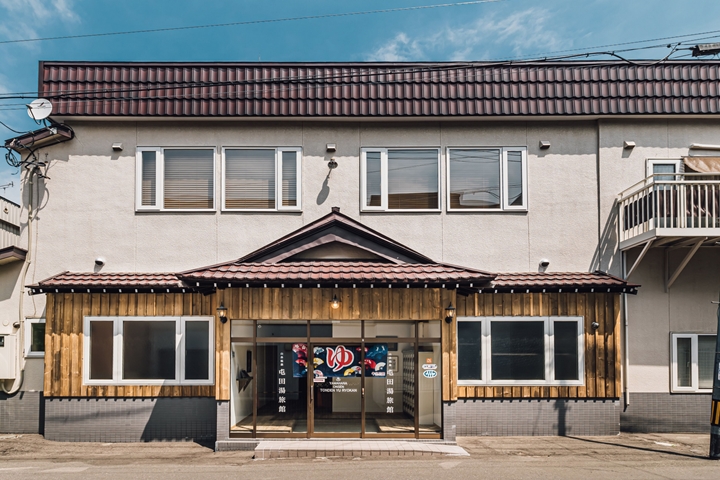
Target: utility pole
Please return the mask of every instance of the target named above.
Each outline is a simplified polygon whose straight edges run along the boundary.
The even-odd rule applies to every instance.
[[[712,303],[718,304],[717,318],[718,322],[716,346],[715,351],[713,375],[713,388],[711,412],[711,432],[709,458],[712,459],[720,460],[720,301]]]

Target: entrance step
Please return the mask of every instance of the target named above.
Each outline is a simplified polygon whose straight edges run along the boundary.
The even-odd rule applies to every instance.
[[[469,454],[461,447],[448,444],[405,441],[351,440],[313,440],[311,441],[260,441],[255,450],[255,459],[262,459],[296,457],[353,457],[376,456],[429,456],[433,455],[440,456],[468,456]]]

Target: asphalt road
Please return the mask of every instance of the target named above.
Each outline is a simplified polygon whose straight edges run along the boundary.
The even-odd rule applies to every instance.
[[[108,444],[84,444],[49,442],[38,436],[17,436],[0,435],[0,478],[16,479],[125,478],[136,480],[161,478],[167,480],[210,478],[231,478],[299,480],[338,480],[431,479],[436,480],[474,478],[551,479],[595,479],[624,478],[647,479],[719,479],[720,475],[720,462],[706,459],[709,439],[708,435],[624,435],[617,437],[481,437],[459,439],[458,443],[470,453],[470,457],[382,457],[254,460],[252,452],[213,452],[209,449],[192,443]]]

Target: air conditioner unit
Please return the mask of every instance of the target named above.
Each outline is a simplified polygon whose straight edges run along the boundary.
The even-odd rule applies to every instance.
[[[17,349],[17,335],[13,334],[0,334],[0,380],[10,379],[14,379],[16,375]]]

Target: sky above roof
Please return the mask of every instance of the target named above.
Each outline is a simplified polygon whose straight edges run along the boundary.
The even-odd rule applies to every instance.
[[[121,2],[100,0],[0,0],[0,58],[4,59],[0,74],[0,93],[37,91],[38,60],[109,61],[403,61],[500,60],[516,58],[538,58],[578,52],[617,50],[663,44],[665,40],[622,46],[596,48],[606,45],[715,31],[709,34],[666,41],[688,41],[688,45],[720,41],[720,3],[716,0],[543,0],[504,0],[437,8],[209,28],[21,43],[1,43],[13,40],[288,18],[450,3],[454,0],[346,0],[342,2],[327,0],[125,0]],[[0,100],[0,121],[21,132],[38,128],[27,116],[21,100]],[[3,161],[0,165],[0,194],[15,201],[19,199],[19,176]],[[627,58],[660,59],[671,50],[663,47],[621,53]],[[0,125],[0,140],[16,135]],[[14,186],[3,191],[2,185],[12,182]],[[685,51],[678,51],[676,57],[689,54]]]

